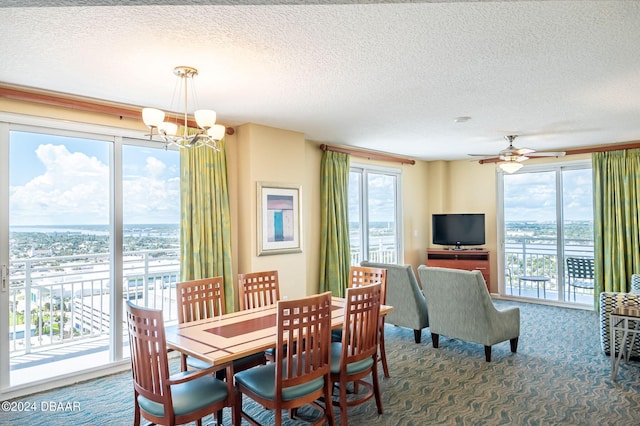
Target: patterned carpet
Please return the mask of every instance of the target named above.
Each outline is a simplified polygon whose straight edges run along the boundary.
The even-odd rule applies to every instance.
[[[349,420],[352,425],[574,425],[640,425],[640,362],[622,363],[617,382],[610,380],[610,360],[600,350],[597,314],[593,312],[496,300],[497,307],[518,306],[521,310],[521,335],[517,354],[510,353],[508,341],[493,347],[493,362],[485,363],[483,346],[441,337],[439,350],[433,348],[428,330],[423,331],[422,344],[414,344],[413,331],[388,325],[386,329],[387,354],[392,378],[382,380],[384,415],[378,416],[374,400],[349,410]],[[133,405],[130,373],[123,373],[20,399],[40,406],[43,401],[78,403],[80,410],[67,412],[0,413],[0,424],[61,425],[130,425],[133,419]],[[267,425],[272,423],[272,414],[245,399],[244,408]],[[230,424],[230,412],[225,409],[224,424]],[[213,419],[206,418],[204,424],[214,425]],[[288,420],[289,425],[301,423]],[[308,414],[302,409],[301,416]]]

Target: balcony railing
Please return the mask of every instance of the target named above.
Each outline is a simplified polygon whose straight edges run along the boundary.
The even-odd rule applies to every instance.
[[[557,240],[553,238],[509,237],[505,244],[505,280],[507,291],[512,293],[518,284],[518,278],[522,276],[545,276],[551,278],[546,289],[552,294],[563,293],[564,299],[568,301],[567,277],[565,269],[563,279],[559,280],[558,273],[559,269],[557,251],[558,253]],[[578,257],[593,258],[594,250],[593,241],[584,239],[564,239],[564,257]],[[578,294],[585,296],[593,296],[593,289],[576,288]]]
[[[157,250],[145,250],[125,253],[123,259],[123,276],[117,281],[112,275],[109,254],[98,254],[22,259],[15,259],[10,262],[9,292],[9,337],[11,356],[29,353],[36,348],[89,338],[108,335],[113,320],[111,316],[111,294],[116,282],[122,280],[122,297],[126,300],[135,300],[139,305],[163,310],[165,321],[176,320],[176,308],[175,284],[179,276],[180,266],[178,249]]]

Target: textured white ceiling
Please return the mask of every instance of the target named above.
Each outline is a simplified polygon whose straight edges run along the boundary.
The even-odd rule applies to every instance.
[[[516,145],[545,150],[640,140],[640,1],[566,1],[332,2],[260,1],[232,2],[190,1],[191,5],[167,5],[178,1],[135,1],[136,6],[118,6],[118,1],[0,1],[0,10],[0,82],[8,83],[137,105],[170,109],[175,80],[172,70],[177,65],[192,65],[201,71],[196,80],[199,107],[216,109],[220,121],[231,126],[251,122],[303,132],[309,140],[356,146],[430,160],[467,158],[467,153],[494,154],[505,147],[504,134],[520,134]],[[473,117],[466,123],[453,122],[459,116]]]

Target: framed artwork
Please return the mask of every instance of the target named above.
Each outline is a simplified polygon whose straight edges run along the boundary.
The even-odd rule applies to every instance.
[[[258,256],[302,252],[302,245],[301,192],[301,185],[258,182],[257,190],[258,222]]]

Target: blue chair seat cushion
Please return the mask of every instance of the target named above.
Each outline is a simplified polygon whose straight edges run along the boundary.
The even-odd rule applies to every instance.
[[[255,354],[249,355],[240,359],[233,361],[234,370],[239,371],[243,370],[249,366],[254,365],[265,362],[264,353],[260,352]],[[196,358],[188,356],[187,359],[187,365],[193,369],[205,369],[211,367],[211,364]]]
[[[228,393],[227,384],[215,378],[211,375],[207,375],[187,382],[174,385],[171,386],[173,409],[176,416],[187,414],[201,409],[207,406],[223,400],[228,397]],[[141,409],[156,416],[164,416],[164,405],[150,400],[142,396],[138,396],[138,403]],[[188,372],[182,372],[171,376],[172,379],[178,379],[190,373]]]
[[[265,399],[275,400],[275,374],[276,362],[235,373],[235,377],[236,383],[240,383],[254,393]],[[284,388],[282,392],[282,400],[291,400],[296,399],[314,392],[322,388],[324,384],[324,378],[320,377],[309,382],[294,386]]]
[[[338,342],[333,342],[331,345],[331,374],[340,374],[340,364],[342,352],[342,343]],[[364,371],[372,367],[374,361],[372,357],[368,357],[364,359],[353,363],[347,364],[346,371],[348,375],[355,374]]]
[[[342,340],[342,328],[336,328],[338,329],[333,329],[331,332],[331,338],[332,342],[341,342]]]

